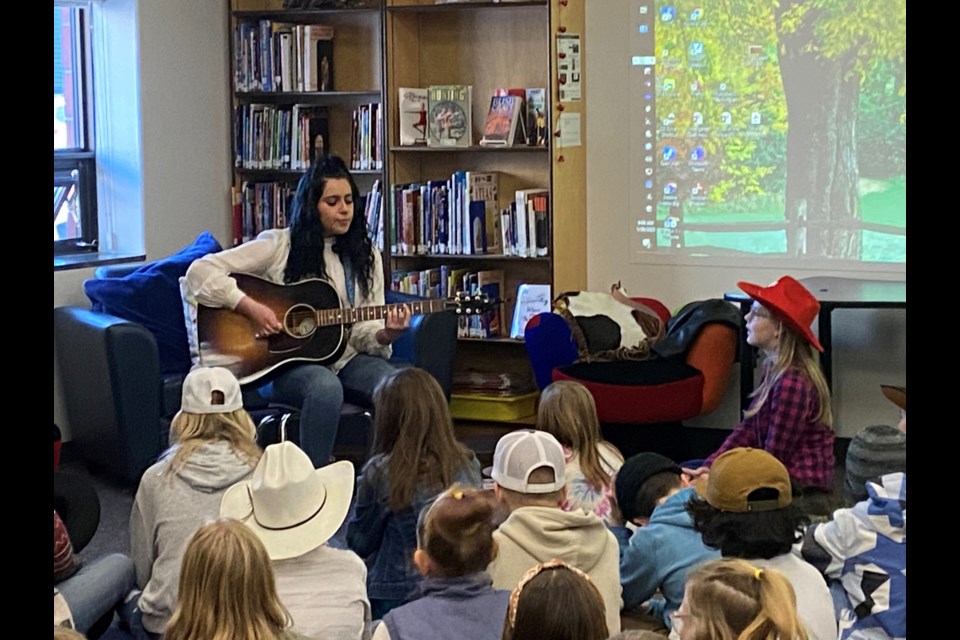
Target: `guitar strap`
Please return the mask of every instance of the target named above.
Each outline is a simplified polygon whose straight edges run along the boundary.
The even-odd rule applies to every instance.
[[[351,307],[355,307],[355,280],[353,275],[352,266],[349,260],[344,261],[341,257],[341,262],[343,267],[345,278],[345,285],[349,302]]]

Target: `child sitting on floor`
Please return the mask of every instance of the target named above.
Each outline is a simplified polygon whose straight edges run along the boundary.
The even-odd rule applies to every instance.
[[[422,578],[413,560],[416,543],[416,524],[419,513],[436,495],[455,483],[480,488],[480,464],[473,453],[456,440],[448,404],[439,383],[426,371],[416,368],[405,368],[392,373],[381,382],[374,394],[375,416],[375,453],[364,466],[358,483],[355,512],[348,525],[347,538],[349,547],[368,563],[367,589],[374,620],[380,619],[391,609],[417,597],[417,588]]]
[[[591,394],[582,384],[572,381],[554,381],[543,390],[540,400],[537,419],[537,427],[553,435],[563,445],[566,462],[565,480],[566,498],[560,507],[567,511],[581,509],[594,512],[609,525],[611,511],[608,496],[613,477],[624,462],[623,455],[616,447],[602,438],[595,402]]]
[[[491,577],[485,569],[498,550],[492,536],[497,506],[492,492],[454,486],[439,497],[419,518],[417,533],[418,547],[414,555],[414,561],[424,577],[420,586],[421,598],[387,612],[374,634],[373,640],[424,640],[448,638],[454,629],[459,640],[499,640],[502,632],[501,622],[506,614],[510,591],[493,589]]]

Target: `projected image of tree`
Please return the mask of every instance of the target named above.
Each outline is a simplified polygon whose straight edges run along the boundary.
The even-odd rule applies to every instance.
[[[689,1],[656,5],[656,209],[659,222],[657,247],[711,255],[762,254],[791,257],[819,257],[846,261],[905,262],[906,150],[905,0],[836,0],[776,1],[728,0],[722,3]]]

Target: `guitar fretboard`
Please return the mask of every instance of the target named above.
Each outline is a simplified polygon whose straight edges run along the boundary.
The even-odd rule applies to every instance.
[[[328,326],[344,324],[350,324],[369,320],[384,319],[390,310],[403,306],[403,303],[378,306],[368,306],[356,308],[337,308],[316,310],[317,321],[320,326]],[[447,302],[442,299],[433,299],[406,303],[410,308],[413,315],[419,315],[441,311],[447,309]]]

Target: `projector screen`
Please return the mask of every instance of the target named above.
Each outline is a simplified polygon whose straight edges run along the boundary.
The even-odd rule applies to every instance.
[[[673,1],[631,0],[629,117],[632,233],[631,261],[693,264],[792,264],[804,267],[906,269],[906,155],[905,0],[808,1],[706,0]]]

